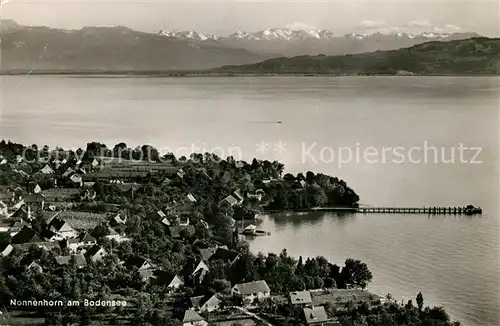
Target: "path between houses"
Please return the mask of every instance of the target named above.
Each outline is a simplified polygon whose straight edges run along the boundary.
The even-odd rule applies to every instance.
[[[235,306],[234,308],[238,309],[239,310],[245,314],[247,315],[255,318],[269,326],[274,326],[268,322],[260,317],[258,315],[251,312],[241,307]]]

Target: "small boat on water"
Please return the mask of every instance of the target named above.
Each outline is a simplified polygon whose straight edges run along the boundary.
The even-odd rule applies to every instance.
[[[482,209],[479,207],[475,207],[472,205],[467,205],[464,209],[463,211],[465,215],[471,215],[482,214]]]
[[[258,236],[263,236],[270,235],[270,233],[263,230],[255,230],[253,235]]]

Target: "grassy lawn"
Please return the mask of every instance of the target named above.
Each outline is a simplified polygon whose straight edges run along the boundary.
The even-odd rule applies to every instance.
[[[334,307],[338,308],[342,308],[350,301],[356,303],[366,302],[370,304],[374,304],[377,300],[381,299],[381,297],[367,291],[354,289],[333,289],[331,290],[322,291],[318,292],[311,292],[313,303],[315,305],[322,305],[328,302]]]
[[[92,229],[96,226],[108,220],[108,218],[112,217],[112,213],[111,215],[100,213],[85,212],[71,211],[62,211],[60,212],[44,212],[44,216],[46,216],[46,218],[51,217],[57,214],[57,217],[64,220],[72,227],[76,229]]]

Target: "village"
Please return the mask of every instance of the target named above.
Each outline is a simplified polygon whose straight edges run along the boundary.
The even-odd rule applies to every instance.
[[[285,253],[254,256],[249,253],[245,237],[255,235],[257,216],[270,193],[268,185],[283,182],[281,164],[254,160],[251,164],[229,158],[220,162],[210,161],[210,154],[195,154],[189,159],[172,157],[166,162],[107,156],[92,154],[90,144],[82,160],[73,153],[63,159],[51,152],[29,164],[21,154],[3,153],[0,162],[4,180],[0,197],[0,253],[3,269],[2,288],[10,288],[9,294],[2,293],[2,299],[37,300],[36,293],[53,293],[46,289],[35,291],[12,291],[16,276],[5,275],[10,270],[19,274],[37,289],[42,278],[65,277],[66,273],[83,279],[87,273],[99,274],[102,283],[94,284],[96,293],[82,284],[62,287],[59,297],[83,300],[86,294],[96,294],[93,298],[127,301],[125,310],[111,311],[95,311],[91,314],[74,311],[56,312],[21,309],[5,304],[0,308],[7,324],[22,320],[37,321],[41,324],[78,324],[78,320],[98,325],[97,320],[108,320],[102,324],[147,324],[180,325],[342,325],[335,314],[360,305],[367,307],[381,304],[381,298],[363,290],[371,279],[371,274],[359,261],[346,262],[345,270],[356,264],[365,268],[366,278],[346,279],[339,267],[319,258],[298,262]],[[307,186],[306,180],[297,179],[292,186],[299,191]],[[275,267],[270,267],[271,258],[278,261]],[[74,316],[70,322],[62,315],[67,314]],[[259,273],[267,276],[257,280]],[[279,273],[298,274],[283,276]],[[132,317],[125,317],[124,311]]]

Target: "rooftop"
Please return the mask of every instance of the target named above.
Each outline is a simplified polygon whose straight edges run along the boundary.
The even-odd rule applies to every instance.
[[[205,320],[197,313],[193,310],[186,310],[185,313],[183,320],[183,323],[186,323],[203,321]]]
[[[311,295],[309,291],[300,291],[296,292],[291,292],[290,295],[290,300],[292,304],[308,304],[312,303],[312,300]]]
[[[255,293],[268,292],[271,290],[270,289],[266,282],[262,280],[258,281],[251,282],[238,284],[234,285],[238,290],[240,294],[247,295],[249,295]]]
[[[316,306],[318,307],[310,308],[304,308],[303,310],[307,325],[308,324],[319,323],[328,321],[328,318],[325,310],[323,306]]]

